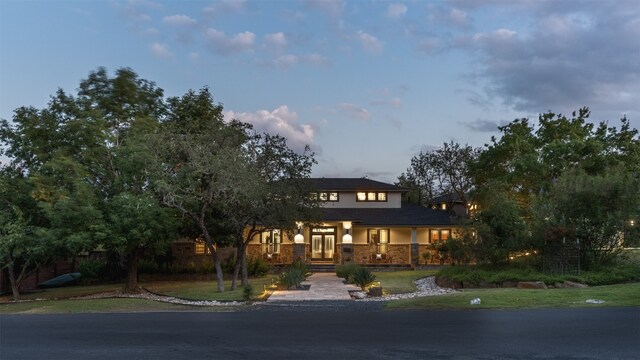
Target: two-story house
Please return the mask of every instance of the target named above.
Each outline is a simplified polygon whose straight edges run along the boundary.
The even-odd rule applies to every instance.
[[[435,255],[433,243],[455,237],[455,229],[448,212],[402,202],[401,198],[406,189],[398,186],[363,178],[314,178],[310,180],[316,190],[309,195],[322,204],[322,221],[317,224],[298,224],[298,228],[293,234],[277,229],[264,232],[253,240],[247,248],[248,256],[258,256],[274,263],[287,264],[298,258],[314,263],[335,264],[347,262],[381,265],[385,264],[413,266],[429,263],[440,263]]]

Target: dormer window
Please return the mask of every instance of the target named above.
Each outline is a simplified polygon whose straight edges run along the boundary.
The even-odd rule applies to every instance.
[[[325,202],[338,202],[339,200],[339,193],[337,192],[311,192],[310,195],[311,200]]]
[[[356,195],[356,201],[361,202],[386,202],[387,200],[387,193],[385,192],[357,192]]]

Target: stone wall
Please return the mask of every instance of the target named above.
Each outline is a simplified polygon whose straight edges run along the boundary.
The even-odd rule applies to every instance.
[[[361,264],[375,264],[376,262],[398,264],[411,264],[411,244],[389,244],[388,247],[386,257],[381,260],[377,260],[372,259],[372,254],[376,254],[373,246],[372,248],[369,244],[353,244],[354,258],[353,256],[354,262]]]

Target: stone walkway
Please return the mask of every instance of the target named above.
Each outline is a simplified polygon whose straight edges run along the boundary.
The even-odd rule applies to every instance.
[[[267,302],[282,301],[306,301],[329,300],[351,300],[348,290],[359,290],[358,286],[343,283],[343,279],[339,278],[333,273],[313,273],[302,285],[310,285],[309,290],[277,290],[268,298]]]

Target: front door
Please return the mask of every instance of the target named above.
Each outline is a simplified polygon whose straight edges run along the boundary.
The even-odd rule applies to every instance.
[[[314,231],[311,236],[311,256],[312,260],[319,261],[328,261],[333,260],[335,249],[335,228],[323,228],[320,230]]]

